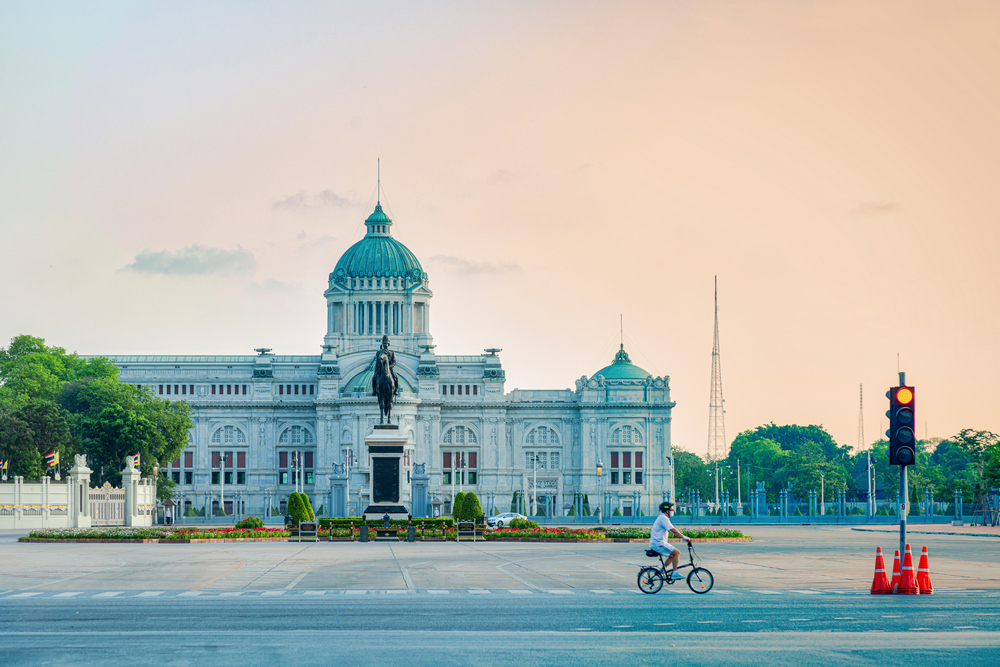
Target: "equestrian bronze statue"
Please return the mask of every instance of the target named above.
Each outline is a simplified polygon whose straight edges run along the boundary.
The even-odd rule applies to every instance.
[[[391,424],[391,410],[394,397],[398,394],[399,383],[394,368],[396,362],[394,352],[389,349],[390,343],[388,336],[383,336],[381,347],[376,353],[374,361],[374,371],[372,379],[372,393],[378,400],[380,411],[380,424],[386,423]]]

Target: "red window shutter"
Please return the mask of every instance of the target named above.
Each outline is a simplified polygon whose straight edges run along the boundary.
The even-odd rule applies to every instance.
[[[478,386],[474,386],[472,387],[473,391],[473,395],[477,395],[478,393]]]
[[[643,467],[642,464],[642,452],[636,452],[635,455],[635,468],[640,469]]]
[[[180,466],[180,459],[179,457],[172,462],[172,467],[177,468],[181,467]]]
[[[189,385],[189,394],[193,395],[194,393],[195,395],[195,387],[192,383],[192,385]]]
[[[618,462],[618,452],[612,452],[611,455],[611,469],[615,469],[619,467]]]
[[[451,469],[452,465],[452,454],[449,452],[443,452],[443,469]]]
[[[181,393],[186,395],[187,391],[187,386],[185,385],[181,385]]]
[[[622,468],[631,468],[631,452],[623,452],[622,455],[623,461]]]
[[[284,385],[278,385],[279,387],[279,395],[283,395],[284,393]]]
[[[226,464],[226,468],[231,469],[234,467],[235,462],[233,452],[226,452],[227,457]]]
[[[219,465],[220,457],[220,453],[216,451],[212,453],[212,467],[216,469]]]
[[[184,468],[193,468],[193,452],[185,452],[184,455],[185,464]]]
[[[468,468],[477,468],[477,452],[468,452]]]
[[[163,385],[159,385],[159,393],[161,396],[164,392],[163,389]]]
[[[227,391],[227,395],[231,395],[232,391],[231,390],[232,385],[226,385]]]
[[[171,393],[171,386],[169,385],[166,386],[167,392],[166,390],[167,395],[170,395]]]
[[[309,393],[310,395],[314,395],[315,385],[310,385],[309,388]]]
[[[294,385],[294,394],[297,395],[299,394],[299,385]]]
[[[288,467],[288,452],[279,452],[279,468],[283,469]]]
[[[313,469],[313,456],[314,456],[313,452],[306,451],[304,457],[305,455],[305,463],[304,467],[307,469]]]
[[[211,385],[211,392],[214,396],[216,393],[216,385],[212,384],[214,385]]]
[[[246,452],[237,452],[237,468],[243,469],[247,466],[245,464],[246,462]]]

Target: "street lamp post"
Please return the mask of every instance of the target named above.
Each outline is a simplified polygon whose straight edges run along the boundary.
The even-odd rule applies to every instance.
[[[220,509],[224,517],[225,515],[224,490],[225,480],[225,474],[226,462],[228,459],[228,455],[224,453],[220,453]]]
[[[532,514],[532,516],[537,516],[537,496],[538,492],[537,485],[537,459],[538,453],[534,452],[532,456],[533,472]]]
[[[603,517],[604,501],[602,493],[602,477],[603,465],[600,457],[596,466],[598,481],[598,495],[600,504],[598,508],[598,515],[599,523],[603,523]]]
[[[821,499],[820,514],[825,516],[825,465],[821,465]]]

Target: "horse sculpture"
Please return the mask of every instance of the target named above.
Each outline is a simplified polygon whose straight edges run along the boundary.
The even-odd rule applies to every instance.
[[[391,410],[393,397],[395,390],[392,375],[389,368],[388,359],[388,355],[384,352],[378,355],[377,362],[380,371],[375,386],[375,394],[378,400],[380,411],[380,424],[387,423],[391,424]]]

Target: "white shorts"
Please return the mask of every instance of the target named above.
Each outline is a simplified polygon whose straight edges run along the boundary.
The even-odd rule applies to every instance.
[[[679,551],[680,550],[673,546],[668,543],[662,543],[658,545],[650,545],[650,549],[669,557],[675,550]]]

